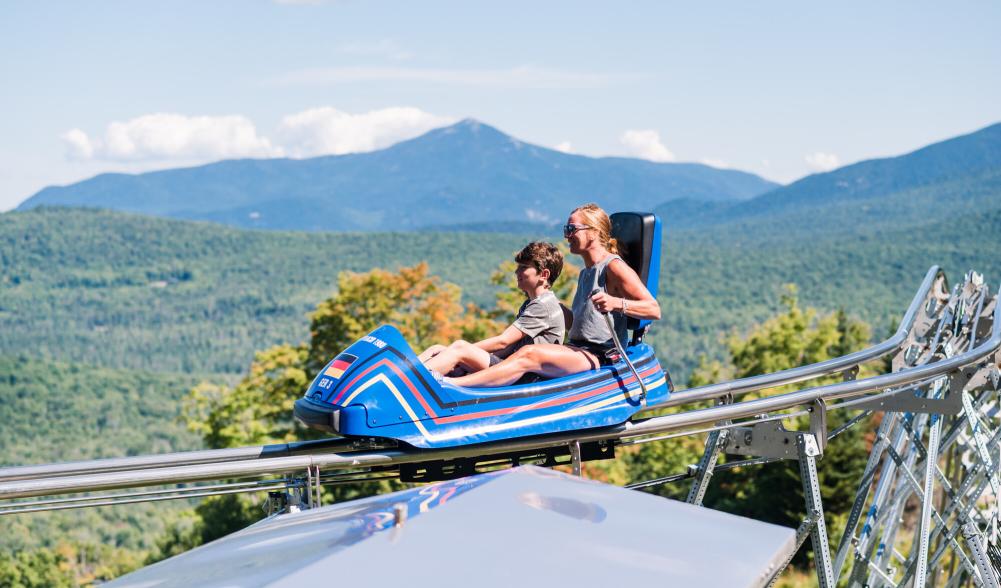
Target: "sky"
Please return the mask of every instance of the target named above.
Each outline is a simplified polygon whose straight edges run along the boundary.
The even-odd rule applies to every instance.
[[[45,186],[69,184],[105,172],[135,173],[244,157],[307,157],[374,150],[465,118],[477,119],[527,142],[588,156],[629,156],[661,161],[696,162],[751,172],[781,183],[865,159],[897,155],[1001,121],[1001,2],[599,2],[575,1],[522,2],[309,0],[114,1],[65,2],[6,0],[0,26],[0,211],[9,210]]]

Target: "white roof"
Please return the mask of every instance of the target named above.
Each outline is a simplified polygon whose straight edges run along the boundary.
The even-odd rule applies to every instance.
[[[794,530],[530,466],[526,466],[276,517],[113,581],[107,587],[230,586],[308,587],[313,586],[467,586],[488,587],[657,585],[712,587],[761,586],[794,546]]]

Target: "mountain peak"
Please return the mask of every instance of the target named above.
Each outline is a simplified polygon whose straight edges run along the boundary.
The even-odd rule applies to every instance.
[[[466,118],[449,126],[434,129],[413,139],[399,143],[389,148],[388,151],[395,151],[415,149],[428,149],[437,150],[442,149],[479,150],[488,150],[502,149],[511,147],[520,148],[523,143],[518,140],[487,124],[472,118]]]
[[[506,139],[511,139],[511,137],[494,127],[473,118],[465,118],[452,125],[434,130],[427,134],[452,135],[457,134],[471,136],[494,137],[502,137]]]

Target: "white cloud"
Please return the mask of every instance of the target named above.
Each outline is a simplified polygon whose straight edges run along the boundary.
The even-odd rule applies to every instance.
[[[361,57],[373,57],[386,58],[396,60],[408,60],[414,57],[413,53],[402,48],[394,41],[390,39],[383,39],[376,41],[344,43],[337,48],[338,52],[343,54]]]
[[[331,107],[320,107],[287,116],[281,122],[277,135],[278,141],[292,157],[300,157],[370,151],[386,147],[402,140],[413,138],[430,130],[456,122],[454,118],[434,115],[413,107],[392,107],[361,114],[350,114]]]
[[[809,165],[811,169],[818,171],[830,171],[840,166],[840,158],[835,154],[820,152],[815,152],[804,157],[805,162]]]
[[[641,77],[633,74],[606,74],[555,70],[528,65],[504,69],[456,69],[388,67],[339,67],[306,69],[291,72],[272,81],[279,85],[319,85],[367,82],[418,82],[457,85],[491,87],[535,88],[592,88],[605,86]]]
[[[628,153],[632,156],[657,162],[667,162],[676,160],[675,155],[662,144],[659,133],[653,130],[627,130],[620,136],[620,143],[626,147]]]
[[[124,122],[115,121],[108,125],[102,137],[93,139],[79,129],[73,129],[60,136],[67,148],[67,154],[71,159],[84,160],[95,159],[113,161],[168,160],[208,160],[247,157],[269,157],[282,155],[281,149],[273,147],[267,138],[259,136],[253,123],[243,116],[188,116],[177,114],[158,113],[141,116]]]
[[[87,160],[93,158],[94,148],[89,138],[85,132],[79,129],[75,128],[62,134],[60,138],[64,143],[66,150],[66,157],[71,160],[78,161]]]
[[[568,154],[572,154],[576,153],[570,141],[563,141],[554,147],[555,150]]]

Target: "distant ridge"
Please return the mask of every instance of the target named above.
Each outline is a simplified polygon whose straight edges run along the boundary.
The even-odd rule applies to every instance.
[[[744,200],[771,190],[776,184],[749,173],[689,163],[661,163],[618,157],[594,158],[564,153],[523,142],[475,120],[469,119],[375,152],[301,159],[230,160],[191,168],[166,170],[135,175],[105,174],[68,186],[45,188],[17,207],[21,210],[47,205],[96,207],[187,219],[209,220],[244,227],[308,230],[404,230],[499,222],[552,224],[559,222],[574,205],[593,200],[613,209],[651,209],[661,202],[681,197],[699,201]]]
[[[858,224],[895,228],[926,223],[934,216],[949,216],[1001,208],[1001,122],[974,132],[929,145],[900,156],[863,161],[828,172],[815,174],[748,200],[737,202],[708,202],[689,199],[672,199],[656,209],[676,228],[703,228],[722,225],[732,225],[790,235],[821,230],[835,230]],[[721,234],[734,234],[732,230]]]
[[[920,186],[976,176],[984,172],[1001,169],[1001,122],[975,132],[932,144],[901,156],[863,161],[825,173],[812,175],[733,207],[733,211],[743,214],[766,213],[771,210],[847,199],[866,199]]]

